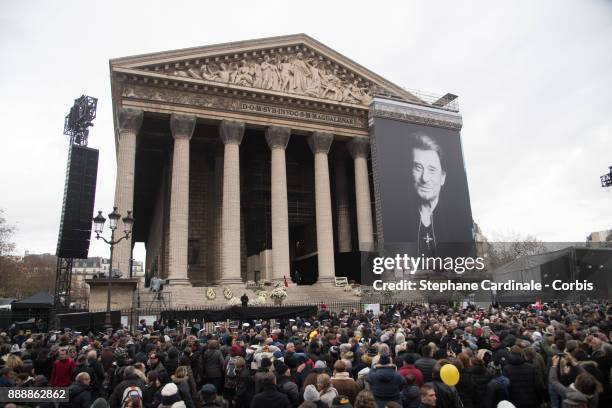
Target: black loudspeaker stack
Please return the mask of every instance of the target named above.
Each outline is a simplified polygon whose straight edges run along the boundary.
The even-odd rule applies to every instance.
[[[95,197],[99,151],[85,146],[71,144],[69,153],[62,212],[56,255],[61,258],[71,258],[84,259],[88,257]]]

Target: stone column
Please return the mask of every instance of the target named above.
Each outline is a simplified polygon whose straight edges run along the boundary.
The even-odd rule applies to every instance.
[[[335,182],[336,211],[337,219],[338,247],[338,252],[344,253],[352,251],[351,240],[351,236],[350,205],[348,196],[347,179],[348,178],[346,165],[347,161],[346,149],[339,150],[334,158]]]
[[[195,116],[178,115],[172,114],[170,121],[170,125],[174,142],[172,169],[169,230],[169,272],[168,277],[172,285],[190,285],[187,272],[188,266],[188,235],[189,201],[189,176],[190,142],[196,123]]]
[[[242,122],[229,121],[223,120],[220,127],[220,135],[224,144],[222,214],[221,225],[221,247],[222,257],[221,282],[225,284],[242,283],[241,273],[240,218],[240,177],[239,154],[239,146],[243,138],[245,126]]]
[[[367,163],[366,159],[369,153],[369,138],[363,137],[351,139],[348,145],[349,151],[354,160],[355,186],[359,250],[362,251],[369,251],[373,249],[373,234],[372,215],[370,193]]]
[[[289,280],[290,273],[289,254],[289,236],[288,217],[287,184],[285,152],[290,136],[291,132],[290,128],[273,126],[266,129],[266,140],[271,150],[271,189],[272,231],[272,275],[271,279],[276,281],[283,280],[284,276]]]
[[[128,210],[133,211],[134,189],[135,159],[136,151],[136,139],[142,123],[143,117],[143,111],[139,109],[127,108],[118,108],[118,126],[119,134],[117,146],[117,165],[115,199],[115,205],[122,216],[126,215]],[[123,276],[128,276],[129,272],[129,261],[131,253],[132,243],[132,236],[130,238],[123,240],[114,248],[113,259],[113,265],[111,269],[116,268],[123,273]],[[120,219],[117,226],[118,235],[122,234],[124,230],[122,220]]]
[[[308,138],[308,143],[314,155],[315,191],[315,201],[318,263],[319,282],[332,282],[335,277],[333,230],[328,160],[328,153],[334,138],[333,134],[327,133],[315,133]]]

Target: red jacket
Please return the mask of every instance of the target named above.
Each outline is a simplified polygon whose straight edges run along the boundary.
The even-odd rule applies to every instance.
[[[76,366],[75,362],[69,357],[64,360],[56,360],[53,365],[53,368],[50,381],[49,382],[49,386],[54,387],[67,387],[71,384],[72,380],[72,374]]]
[[[413,375],[415,379],[415,386],[416,384],[419,388],[420,387],[424,384],[423,376],[422,372],[412,364],[404,364],[399,370],[399,374],[403,377],[404,377],[409,374]]]

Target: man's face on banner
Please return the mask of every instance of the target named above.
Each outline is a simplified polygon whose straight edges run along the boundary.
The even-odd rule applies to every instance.
[[[414,188],[420,198],[425,201],[431,201],[439,197],[440,191],[445,182],[446,173],[442,168],[439,155],[436,151],[432,150],[413,149],[413,165],[412,169]]]

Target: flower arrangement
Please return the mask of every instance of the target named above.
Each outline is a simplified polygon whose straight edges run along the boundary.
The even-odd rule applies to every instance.
[[[229,299],[228,298],[228,303],[230,306],[234,306],[241,305],[241,301],[236,297],[234,296]]]
[[[277,287],[270,292],[270,297],[274,302],[279,304],[287,298],[287,292],[281,287]]]
[[[226,300],[229,300],[233,298],[234,297],[232,292],[231,289],[227,288],[225,288],[224,287],[223,294]]]
[[[208,288],[206,292],[206,295],[207,299],[212,301],[213,300],[216,298],[216,293],[214,289],[215,288]]]

